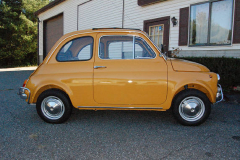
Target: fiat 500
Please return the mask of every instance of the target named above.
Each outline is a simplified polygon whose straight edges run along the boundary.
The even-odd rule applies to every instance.
[[[167,58],[149,38],[147,34],[141,30],[127,29],[89,29],[91,30],[78,31],[67,34],[58,40],[39,67],[34,71],[19,90],[20,97],[30,104],[36,104],[36,109],[39,116],[45,121],[49,123],[63,123],[69,118],[73,107],[83,110],[134,110],[165,111],[171,108],[177,121],[184,125],[198,125],[204,122],[208,117],[211,111],[211,105],[222,100],[223,96],[221,87],[218,83],[220,78],[218,74],[209,71],[209,69],[202,65],[188,61],[177,59]]]

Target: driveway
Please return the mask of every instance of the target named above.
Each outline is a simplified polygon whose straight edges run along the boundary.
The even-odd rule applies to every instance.
[[[65,124],[49,124],[42,121],[38,116],[34,106],[29,105],[16,94],[23,82],[33,71],[20,70],[18,71],[0,71],[0,159],[92,159],[165,159],[240,159],[240,104],[237,102],[224,102],[217,104],[212,107],[212,113],[207,121],[202,125],[195,127],[188,127],[178,124],[174,119],[170,111],[164,112],[134,111],[86,111],[74,110],[70,119]]]

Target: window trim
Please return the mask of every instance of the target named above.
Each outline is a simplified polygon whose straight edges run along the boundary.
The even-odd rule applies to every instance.
[[[232,46],[233,42],[233,31],[234,27],[233,29],[234,21],[233,23],[234,15],[235,0],[232,0],[232,10],[231,27],[231,43],[229,44],[211,44],[210,41],[211,25],[211,19],[212,13],[211,15],[212,7],[212,3],[214,2],[223,1],[221,0],[208,0],[210,1],[201,2],[193,4],[190,5],[189,10],[189,19],[188,23],[189,21],[188,30],[188,47],[194,47],[211,46]],[[209,11],[208,22],[207,43],[203,44],[195,45],[197,44],[191,45],[190,44],[190,37],[191,21],[191,7],[194,6],[202,4],[206,4],[204,3],[209,3]]]
[[[157,55],[153,48],[149,45],[145,39],[139,36],[133,35],[101,35],[103,36],[99,37],[98,50],[98,58],[102,60],[133,60],[138,59],[136,60],[149,59],[156,59]],[[135,37],[137,37],[142,39],[146,42],[146,46],[147,44],[150,49],[151,47],[152,52],[155,53],[155,57],[153,58],[135,58],[135,45],[134,46],[133,44],[133,49],[134,53],[133,51],[134,58],[132,59],[104,59],[100,58],[100,49],[99,45],[100,46],[99,44],[101,43],[101,38],[103,37],[107,37],[110,36],[124,36],[133,37],[133,39],[134,45],[135,43]]]
[[[91,60],[93,56],[94,42],[94,38],[91,36],[84,36],[80,37],[74,38],[70,40],[65,43],[61,47],[58,51],[57,55],[55,57],[56,61],[59,62],[70,62],[83,61],[87,61]],[[92,51],[91,55],[89,59],[81,60],[72,60],[68,61],[70,60],[64,61],[59,61],[57,58],[57,57],[61,50],[65,45],[71,41],[72,41],[79,38],[86,38],[84,37],[88,37],[92,38],[93,42],[92,40],[92,44],[91,47],[92,45],[91,51]],[[81,49],[78,53],[77,56],[79,53],[85,46],[82,48]],[[89,45],[88,43],[86,46]],[[69,49],[71,46],[68,48]]]

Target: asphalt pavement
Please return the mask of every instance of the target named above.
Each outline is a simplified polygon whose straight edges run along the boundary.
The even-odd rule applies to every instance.
[[[19,159],[82,159],[80,160],[89,159],[105,159],[138,159],[136,160],[172,159],[240,159],[240,104],[236,101],[222,102],[213,106],[211,115],[205,123],[196,127],[191,127],[183,126],[175,121],[170,111],[162,112],[138,111],[82,111],[75,109],[69,120],[63,124],[50,124],[46,123],[39,118],[36,111],[35,106],[29,105],[17,95],[18,89],[33,71],[28,71],[21,70],[17,71],[0,71],[0,160]]]

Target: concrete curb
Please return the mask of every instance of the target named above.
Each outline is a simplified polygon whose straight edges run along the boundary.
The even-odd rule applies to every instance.
[[[0,72],[4,72],[13,71],[23,71],[27,70],[25,71],[30,70],[34,70],[38,67],[36,66],[33,66],[29,67],[23,67],[9,68],[0,68]]]

